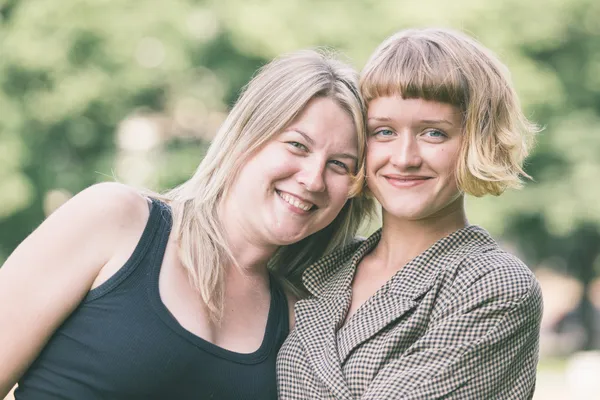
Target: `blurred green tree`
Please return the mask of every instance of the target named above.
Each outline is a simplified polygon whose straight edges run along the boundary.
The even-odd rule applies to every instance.
[[[200,160],[209,132],[189,132],[189,117],[204,114],[204,124],[214,129],[219,120],[210,120],[211,112],[224,111],[236,96],[240,88],[265,60],[259,55],[246,54],[236,48],[227,30],[222,29],[219,17],[207,6],[194,1],[175,1],[164,3],[149,1],[82,1],[78,2],[13,0],[0,5],[0,34],[2,41],[0,64],[0,217],[0,261],[45,217],[45,208],[52,207],[52,192],[58,190],[74,193],[98,181],[127,178],[136,166],[125,157],[122,167],[118,165],[118,153],[136,153],[136,145],[161,161],[149,178],[131,182],[159,189],[179,183],[191,173]],[[128,138],[119,137],[120,123],[130,115],[159,116],[160,133],[169,136],[157,150],[151,144],[145,145],[151,135],[143,125],[129,131]]]

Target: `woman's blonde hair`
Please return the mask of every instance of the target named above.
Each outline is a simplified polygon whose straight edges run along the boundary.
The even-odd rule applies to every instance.
[[[508,70],[493,53],[472,38],[458,32],[446,29],[431,28],[403,30],[391,36],[377,48],[363,69],[360,83],[361,91],[366,102],[382,96],[400,95],[404,98],[418,98],[450,104],[462,111],[464,137],[460,151],[456,174],[457,184],[462,191],[478,197],[487,194],[499,195],[507,188],[518,188],[522,186],[521,177],[531,178],[523,171],[523,163],[532,145],[534,134],[540,130],[524,116],[517,96],[510,79]]]
[[[355,70],[325,51],[304,50],[278,58],[261,68],[245,88],[218,132],[194,175],[186,182],[165,194],[163,198],[171,204],[174,218],[174,230],[179,246],[180,257],[193,285],[197,288],[213,319],[218,320],[222,312],[224,289],[224,265],[237,265],[226,239],[218,212],[220,201],[225,198],[244,163],[268,141],[281,132],[301,113],[310,100],[319,97],[331,98],[351,116],[358,136],[358,165],[353,177],[353,185],[347,202],[340,213],[329,226],[297,243],[279,248],[270,261],[269,267],[298,297],[305,293],[300,277],[306,267],[328,252],[347,243],[354,237],[363,216],[371,212],[374,203],[359,194],[364,182],[364,163],[366,142],[365,121],[365,107],[358,89],[358,75]]]

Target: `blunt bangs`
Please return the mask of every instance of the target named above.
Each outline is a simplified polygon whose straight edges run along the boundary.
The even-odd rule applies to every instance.
[[[364,98],[367,103],[378,97],[399,95],[406,99],[412,99],[416,98],[450,104],[465,112],[469,100],[468,96],[469,90],[467,80],[456,63],[449,62],[450,57],[436,44],[429,41],[413,40],[408,36],[397,41],[390,40],[383,43],[377,55],[377,59],[370,61],[361,76],[361,90]]]

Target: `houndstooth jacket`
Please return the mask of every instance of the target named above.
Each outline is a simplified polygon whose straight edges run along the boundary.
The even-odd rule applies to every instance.
[[[335,252],[312,265],[302,277],[312,296],[295,304],[296,325],[280,351],[277,362],[279,395],[281,400],[304,399],[411,399],[531,399],[534,393],[542,302],[540,288],[533,274],[520,260],[502,250],[484,229],[474,226],[468,226],[440,240],[405,266],[367,301],[343,324],[351,299],[351,285],[357,264],[379,241],[381,233],[377,232],[366,240]]]

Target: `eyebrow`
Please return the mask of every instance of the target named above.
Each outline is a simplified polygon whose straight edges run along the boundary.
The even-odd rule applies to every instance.
[[[445,124],[450,126],[454,126],[453,125],[449,120],[443,119],[424,119],[417,122],[424,124],[431,124],[433,125],[438,124]],[[369,121],[389,122],[393,120],[392,119],[388,117],[372,117],[367,119]]]
[[[391,119],[387,117],[372,117],[368,118],[368,121],[374,120],[375,121],[380,121],[387,122],[391,121]]]
[[[436,125],[434,124],[445,124],[451,126],[453,126],[452,122],[448,121],[450,120],[442,119],[428,119],[424,120],[421,120],[420,123]]]
[[[349,153],[337,153],[333,155],[334,157],[351,159],[356,163],[358,163],[358,159],[357,156]],[[302,131],[297,129],[298,128],[294,128],[289,131],[293,131],[299,134],[304,137],[307,142],[312,145],[315,145],[315,141],[307,134]]]
[[[313,139],[307,134],[295,128],[291,130],[299,134],[305,138],[309,144],[314,145],[315,143]]]

